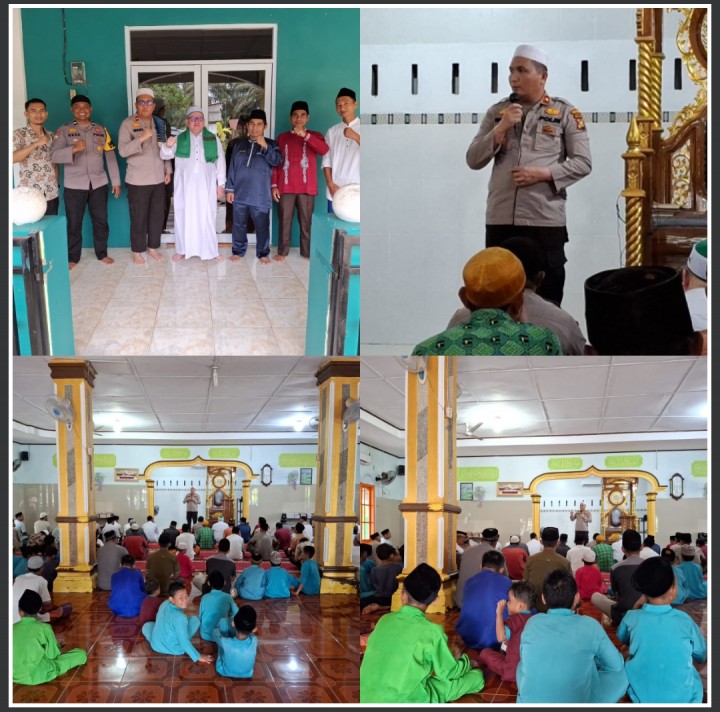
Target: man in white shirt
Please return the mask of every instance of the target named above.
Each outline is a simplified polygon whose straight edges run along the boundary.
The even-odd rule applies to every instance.
[[[24,521],[24,516],[22,512],[15,513],[14,526],[20,531],[21,539],[26,536],[27,533]]]
[[[527,544],[527,548],[529,555],[533,555],[541,552],[544,548],[541,543],[538,539],[536,534],[537,533],[533,532],[530,534],[530,538]]]
[[[186,548],[185,553],[191,561],[194,559],[195,554],[194,550],[195,542],[195,537],[190,530],[190,526],[188,523],[182,524],[182,532],[176,537],[175,544],[176,550],[180,542],[186,542]]]
[[[307,517],[304,515],[300,517],[304,528],[303,531],[305,537],[312,543],[313,541],[313,529],[312,525],[308,522]]]
[[[153,542],[157,543],[161,532],[158,526],[154,521],[153,516],[148,516],[146,521],[142,527],[147,539],[149,543]]]
[[[236,561],[241,561],[244,557],[243,551],[244,541],[243,537],[239,533],[240,529],[237,525],[233,527],[233,533],[226,537],[230,544],[230,549],[228,553],[228,557]]]
[[[585,546],[586,534],[581,532],[575,534],[574,546],[567,551],[566,556],[571,565],[573,576],[577,570],[584,566],[583,555],[587,552],[593,551],[589,547]]]
[[[341,88],[336,98],[336,111],[343,120],[329,129],[324,138],[330,149],[323,157],[322,166],[327,186],[326,195],[328,202],[328,212],[332,212],[332,202],[333,196],[338,189],[344,185],[360,183],[360,121],[356,114],[357,104],[355,91],[347,88]]]
[[[40,533],[44,531],[50,534],[50,529],[48,521],[48,514],[45,512],[41,512],[38,520],[34,524],[34,533]]]
[[[216,543],[223,539],[224,532],[227,527],[227,525],[224,520],[224,515],[218,515],[218,518],[215,524],[212,525],[214,539]]]
[[[707,331],[707,238],[694,244],[687,261],[687,265],[683,269],[683,286],[693,325],[694,331]]]
[[[380,544],[389,544],[392,546],[394,546],[391,541],[392,534],[388,527],[381,532],[381,539]]]

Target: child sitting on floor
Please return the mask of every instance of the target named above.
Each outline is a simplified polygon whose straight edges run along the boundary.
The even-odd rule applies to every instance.
[[[484,688],[483,671],[471,669],[469,658],[464,654],[456,660],[447,643],[447,636],[441,626],[428,620],[424,612],[437,598],[441,585],[440,575],[429,565],[421,563],[406,578],[401,596],[402,605],[399,611],[382,616],[368,637],[366,651],[361,665],[360,684],[360,703],[447,703]]]
[[[223,591],[224,579],[222,572],[215,570],[209,574],[208,578],[211,588],[210,592],[201,597],[199,613],[201,637],[205,640],[214,641],[214,635],[216,626],[220,625],[222,633],[227,630],[231,618],[237,613],[238,609],[231,595]]]
[[[375,594],[368,600],[368,604],[361,610],[364,615],[382,609],[390,609],[393,595],[398,588],[397,576],[402,572],[403,566],[395,549],[390,544],[380,544],[376,549],[375,553],[380,563],[371,571],[370,577],[371,583],[375,589]]]
[[[192,561],[187,554],[187,541],[178,541],[176,546],[177,554],[177,560],[180,567],[179,577],[183,582],[187,591],[190,592],[192,579],[194,572]]]
[[[282,558],[278,551],[273,551],[270,555],[271,568],[265,571],[263,580],[264,594],[264,598],[274,599],[289,598],[292,589],[296,588],[299,584],[298,579],[288,571],[281,567]]]
[[[143,601],[146,597],[145,583],[141,572],[134,568],[135,558],[128,554],[121,557],[121,568],[111,575],[111,591],[108,605],[115,615],[122,617],[132,618],[138,615],[141,611]]]
[[[264,593],[264,584],[263,584],[265,572],[259,565],[262,559],[261,552],[254,552],[251,557],[251,565],[238,576],[236,583],[236,589],[238,597],[248,600],[262,600]]]
[[[528,581],[518,581],[511,584],[508,593],[508,599],[498,601],[496,611],[496,635],[504,650],[498,651],[491,647],[485,648],[478,654],[476,658],[485,671],[491,671],[497,674],[505,681],[516,682],[516,671],[520,656],[521,634],[531,616],[536,604],[536,593],[534,585]],[[503,620],[504,611],[507,606],[508,616],[507,620]]]
[[[371,571],[377,565],[372,558],[372,548],[370,544],[360,543],[360,550],[359,583],[360,605],[361,612],[371,601],[371,599],[375,594],[375,589],[371,581]]]
[[[312,545],[305,545],[302,550],[299,559],[301,563],[301,571],[300,582],[294,593],[298,596],[301,592],[307,595],[315,595],[320,593],[320,574],[317,562],[313,560],[315,549]]]
[[[18,602],[20,620],[13,625],[13,683],[27,685],[39,685],[50,681],[79,665],[86,663],[87,655],[85,650],[77,648],[61,653],[51,625],[39,621],[36,617],[43,604],[41,596],[35,591],[29,589],[24,591]]]
[[[628,694],[634,703],[674,704],[701,703],[703,699],[703,685],[693,662],[705,662],[707,655],[707,645],[698,626],[687,613],[674,609],[670,605],[676,594],[676,583],[672,566],[663,556],[649,558],[639,565],[632,576],[632,585],[648,599],[640,609],[628,611],[618,627],[617,636],[622,643],[628,644],[629,654],[625,664],[629,685]]]
[[[582,602],[589,602],[594,592],[605,594],[607,588],[602,579],[602,575],[599,569],[596,565],[596,553],[591,549],[583,552],[582,556],[583,566],[577,569],[574,574],[578,589],[578,593]]]
[[[673,566],[673,570],[677,591],[675,598],[671,602],[672,605],[678,605],[682,604],[687,600],[689,593],[689,589],[684,572],[679,566],[674,566],[675,558],[675,553],[671,548],[667,547],[661,550],[661,557],[666,559]]]
[[[160,597],[161,586],[159,582],[151,576],[147,576],[145,583],[145,591],[147,595],[142,602],[138,622],[141,627],[147,622],[155,621],[159,607],[163,601]]]
[[[214,639],[218,646],[218,654],[215,671],[224,676],[239,678],[251,678],[253,674],[258,642],[257,637],[253,634],[257,633],[257,616],[255,610],[249,605],[242,605],[234,616],[232,625],[225,627],[224,634],[219,627],[215,630]]]
[[[676,568],[683,572],[684,577],[687,588],[687,599],[707,599],[707,583],[704,578],[701,566],[694,561],[695,557],[695,548],[691,546],[682,546],[680,552],[682,559],[682,563],[676,564]]]

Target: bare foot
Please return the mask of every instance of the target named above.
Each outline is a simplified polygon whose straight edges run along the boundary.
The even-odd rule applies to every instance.
[[[278,254],[274,256],[273,259],[278,262],[282,262],[285,261],[286,257],[282,255]]]
[[[172,260],[175,261],[179,261],[183,259],[184,259],[184,255],[179,253],[175,253],[172,257]]]
[[[73,270],[77,265],[77,263],[73,262],[69,262],[69,270]]]
[[[244,257],[240,255],[233,254],[230,258],[230,261],[235,262],[240,260]]]
[[[222,255],[218,255],[216,259],[216,261],[220,262],[225,261],[225,257]]]
[[[133,253],[133,260],[134,264],[139,265],[145,264],[145,260],[140,253]]]
[[[376,603],[371,603],[366,606],[362,609],[361,614],[364,615],[374,612],[381,609],[380,605]]]
[[[271,263],[271,259],[269,257],[265,256],[260,258],[259,259],[260,263],[263,264],[269,264]]]
[[[115,260],[112,258],[108,256],[106,256],[100,260],[106,264],[113,264]]]
[[[156,249],[152,248],[148,248],[148,253],[155,259],[161,262],[164,258]]]

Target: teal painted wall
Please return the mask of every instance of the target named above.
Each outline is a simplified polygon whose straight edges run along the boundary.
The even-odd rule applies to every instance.
[[[120,123],[127,115],[127,62],[125,44],[125,27],[162,25],[277,24],[277,63],[275,135],[289,129],[289,109],[294,100],[303,99],[309,102],[311,117],[309,128],[323,132],[340,120],[335,111],[334,103],[338,88],[348,86],[360,94],[359,47],[359,9],[248,9],[227,7],[219,9],[155,8],[149,9],[66,9],[67,40],[66,67],[69,76],[69,61],[85,61],[88,82],[87,93],[93,104],[93,120],[109,129],[115,141]],[[63,31],[61,9],[24,8],[22,12],[23,45],[28,97],[38,96],[46,101],[49,113],[46,127],[51,130],[72,119],[69,107],[69,86],[65,82],[63,67]],[[129,247],[129,215],[124,183],[125,161],[118,156],[124,190],[119,199],[109,198],[110,247]],[[92,236],[89,219],[86,215],[83,233],[84,247],[92,247]],[[316,208],[324,202],[325,182],[319,167],[319,187]],[[277,241],[277,214],[274,208],[273,243]],[[295,220],[292,244],[299,244]]]

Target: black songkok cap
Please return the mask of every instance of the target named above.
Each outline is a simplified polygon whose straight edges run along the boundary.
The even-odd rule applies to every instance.
[[[303,110],[309,114],[309,107],[307,102],[303,101],[295,101],[292,105],[290,113],[291,114],[297,110]]]
[[[344,87],[339,90],[336,99],[344,96],[349,97],[354,101],[356,101],[356,95],[354,91],[348,88]]]
[[[631,579],[631,583],[634,588],[641,593],[652,598],[656,598],[665,594],[673,584],[674,578],[673,566],[666,558],[659,557],[651,557],[643,561],[636,569],[632,575]]]
[[[427,564],[421,562],[405,579],[404,586],[407,592],[416,602],[426,605],[432,603],[436,598],[441,586],[441,579],[436,570]]]

